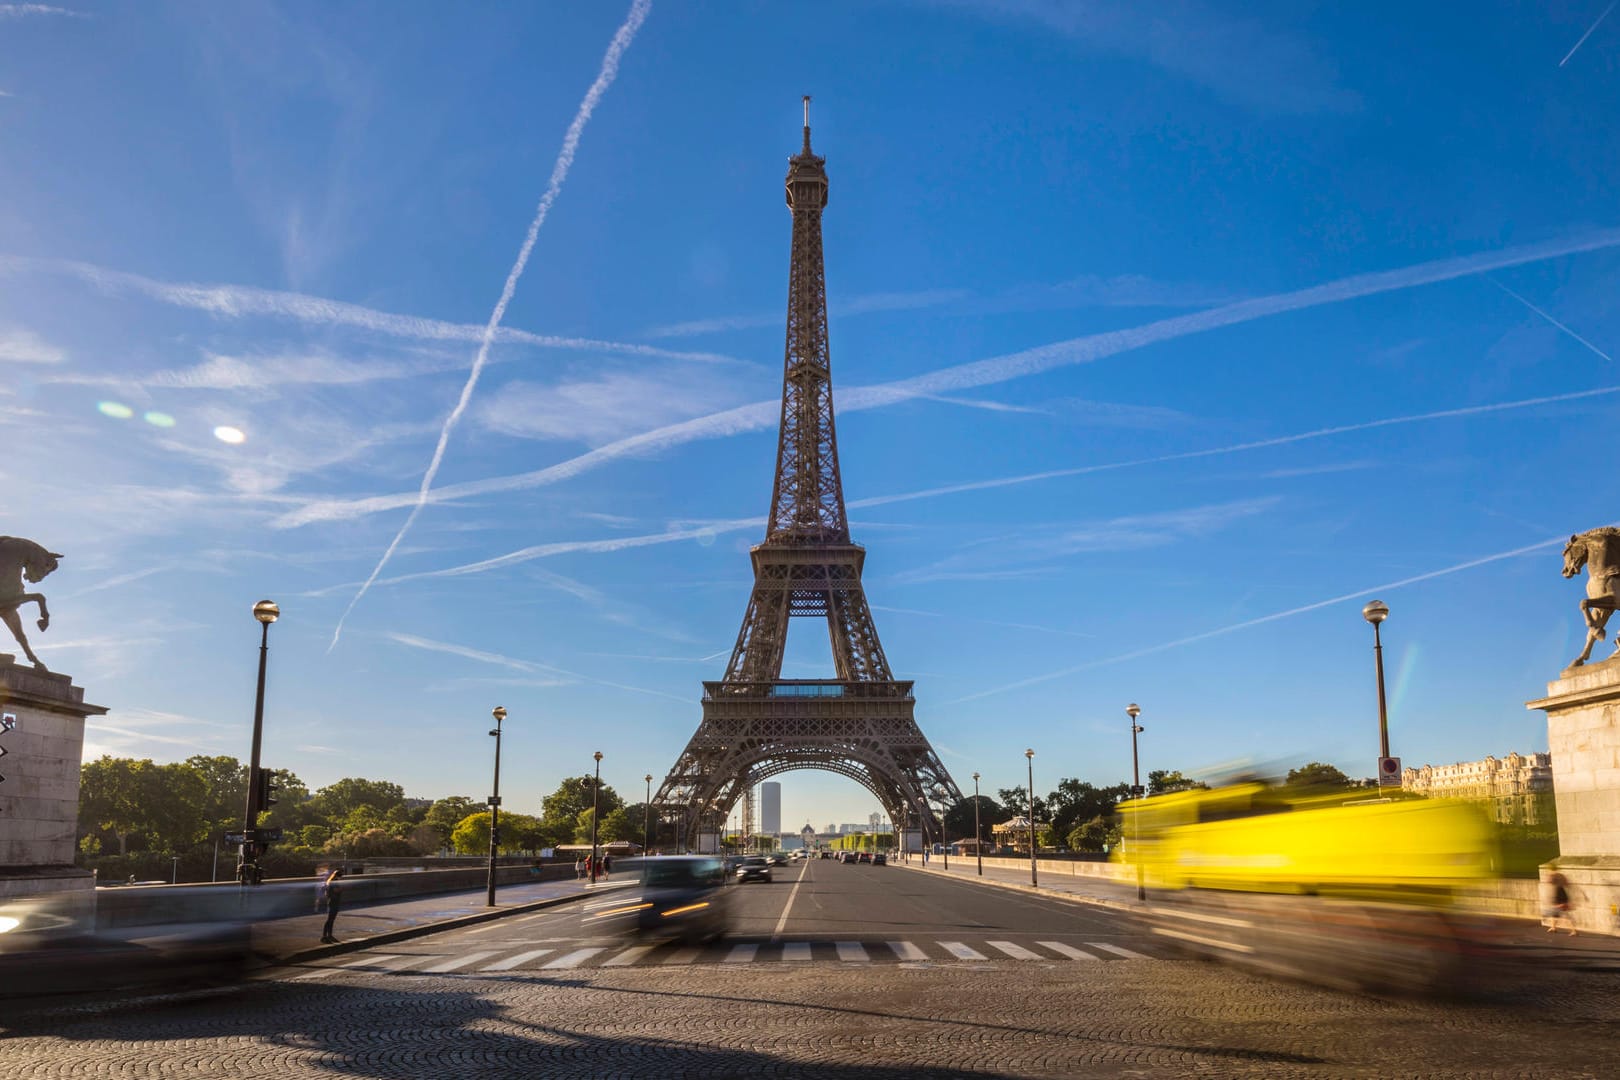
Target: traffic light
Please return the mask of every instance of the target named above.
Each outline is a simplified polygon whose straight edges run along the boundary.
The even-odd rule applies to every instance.
[[[257,801],[261,812],[265,811],[278,801],[273,794],[280,790],[281,785],[274,782],[273,771],[261,769],[258,777],[259,785],[259,797]]]

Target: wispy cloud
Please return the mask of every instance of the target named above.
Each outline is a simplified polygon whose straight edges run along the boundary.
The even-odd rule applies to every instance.
[[[1095,638],[1097,635],[1091,633],[1041,625],[980,618],[950,613],[872,605],[872,610],[891,613],[932,618],[948,619],[953,622],[971,623],[1082,638]]]
[[[1551,539],[1474,559],[1402,579],[1382,583],[1347,593],[1221,627],[1198,634],[1035,676],[945,702],[949,705],[959,704],[1069,676],[1087,670],[1144,657],[1268,623],[1289,618],[1327,607],[1372,596],[1496,562],[1565,545],[1569,539],[1562,535]]]
[[[1020,564],[1047,564],[1088,552],[1146,550],[1220,531],[1239,521],[1268,512],[1281,502],[1281,496],[1269,496],[1135,515],[1125,515],[1094,522],[1027,527],[1010,536],[996,538],[994,543],[978,542],[932,564],[895,574],[890,580],[898,584],[914,584],[945,579],[956,580],[1028,573]]]
[[[401,644],[416,648],[443,653],[523,672],[552,676],[559,676],[566,680],[593,684],[636,693],[684,701],[688,698],[660,691],[594,678],[549,665],[509,657],[456,644],[395,632],[387,632],[385,636]],[[529,681],[521,685],[560,685],[559,683]]]
[[[32,17],[52,17],[89,18],[87,13],[51,5],[36,3],[0,3],[0,19],[12,19]]]
[[[70,276],[106,293],[131,293],[172,306],[199,311],[221,319],[263,317],[283,319],[310,326],[348,328],[389,336],[432,342],[479,342],[487,327],[385,312],[351,303],[298,293],[231,284],[170,283],[77,261],[0,254],[0,274],[53,273]],[[708,363],[739,363],[735,358],[712,352],[675,351],[642,344],[540,334],[507,327],[497,327],[494,340],[499,343],[526,345],[564,350],[647,356]]]
[[[1575,53],[1614,9],[1619,0],[1615,2],[1611,2],[1581,36],[1560,62],[1558,66],[1562,68],[1572,58]]]
[[[1195,0],[1171,0],[1150,5],[1117,0],[1079,4],[1063,0],[934,0],[979,17],[1026,23],[1064,35],[1081,48],[1135,58],[1208,88],[1235,103],[1274,113],[1348,112],[1360,106],[1360,96],[1339,84],[1336,67],[1304,38],[1278,28],[1276,18],[1264,19],[1210,7]]]
[[[509,381],[480,408],[480,420],[495,431],[523,438],[576,441],[596,446],[626,437],[633,425],[662,424],[709,413],[724,397],[735,395],[734,384],[728,380],[693,379],[689,371],[644,371],[608,372],[589,378],[543,385],[522,381]]]
[[[59,364],[66,356],[63,350],[46,342],[36,334],[24,328],[0,329],[0,363],[8,362],[47,365]]]
[[[1490,279],[1494,285],[1538,316],[1604,360],[1613,363],[1613,359],[1609,354],[1592,343],[1512,289],[1498,281]]]
[[[1368,461],[1355,461],[1270,470],[1260,474],[1262,479],[1291,479],[1364,470],[1373,467],[1375,463]]]
[[[460,358],[443,357],[408,360],[351,360],[317,349],[308,351],[257,356],[207,353],[204,361],[191,367],[161,370],[144,374],[109,373],[101,374],[65,374],[52,376],[46,381],[63,384],[99,385],[164,389],[207,390],[242,392],[262,392],[290,386],[342,386],[408,378],[463,369],[468,364]]]
[[[843,391],[837,397],[840,412],[883,407],[924,395],[949,393],[1090,362],[1167,341],[1285,313],[1482,274],[1498,269],[1620,246],[1620,229],[1610,227],[1571,238],[1428,262],[1390,271],[1357,275],[1300,290],[1251,299],[1197,313],[1163,319],[1127,329],[1096,334],[943,369],[902,380]],[[779,421],[780,400],[772,398],[628,437],[545,469],[446,486],[433,493],[434,500],[537,488],[562,481],[627,456],[643,454],[692,442],[764,429]],[[415,504],[416,493],[347,500],[316,500],[275,520],[278,527],[294,527],[321,521],[345,520]]]
[[[336,624],[328,651],[337,645],[346,620],[388,562],[424,508],[452,434],[467,407],[480,376],[496,331],[501,323],[545,221],[572,166],[580,137],[598,103],[616,77],[619,63],[650,10],[650,0],[635,0],[627,17],[610,42],[597,77],[585,95],[565,135],[563,145],[520,250],[508,274],[500,296],[490,316],[470,372],[455,407],[447,417],[410,514]]]

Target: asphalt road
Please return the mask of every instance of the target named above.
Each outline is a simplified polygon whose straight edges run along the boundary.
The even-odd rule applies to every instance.
[[[1306,987],[1171,957],[1127,915],[907,870],[817,861],[788,868],[770,885],[733,886],[737,923],[723,940],[696,947],[595,937],[572,904],[270,971],[243,988],[21,1004],[0,1015],[0,1077],[214,1075],[233,1077],[846,1076],[1598,1076],[1612,1076],[1620,977],[1611,972],[1554,975],[1523,983],[1490,1000],[1468,1004],[1367,998]]]

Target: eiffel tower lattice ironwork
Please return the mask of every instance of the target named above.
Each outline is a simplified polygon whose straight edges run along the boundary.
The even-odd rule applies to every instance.
[[[792,212],[792,240],[782,408],[774,487],[765,540],[750,550],[756,582],[725,675],[720,681],[704,683],[701,724],[660,788],[655,803],[681,821],[688,838],[719,832],[733,804],[751,787],[781,772],[803,768],[827,770],[853,779],[873,793],[895,823],[909,822],[931,840],[941,836],[940,814],[962,795],[914,719],[913,682],[894,679],[879,640],[861,581],[865,550],[850,540],[838,461],[831,387],[821,225],[829,187],[823,159],[811,151],[807,96],[802,151],[789,160],[785,198]],[[790,619],[815,616],[828,622],[836,679],[787,681],[780,676]]]

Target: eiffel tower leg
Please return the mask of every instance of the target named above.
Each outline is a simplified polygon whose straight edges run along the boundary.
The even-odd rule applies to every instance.
[[[892,679],[862,587],[857,581],[853,587],[842,587],[831,590],[828,607],[829,630],[838,677],[843,680],[886,681]]]
[[[789,595],[788,591],[755,585],[725,676],[726,681],[747,681],[770,680],[779,677],[787,635],[789,612]]]

